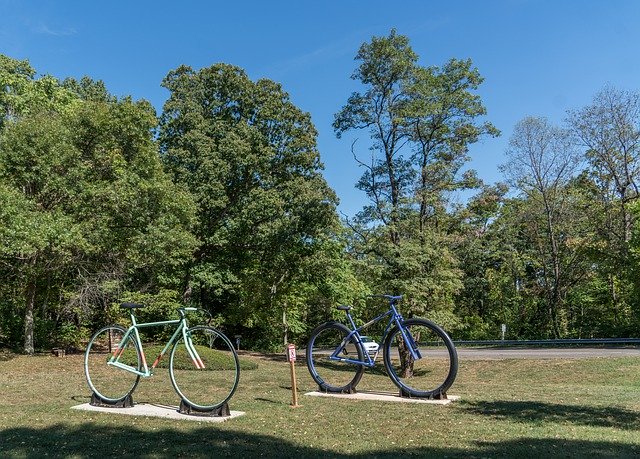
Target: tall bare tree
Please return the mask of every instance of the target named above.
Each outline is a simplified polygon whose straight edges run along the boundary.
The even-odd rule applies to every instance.
[[[531,240],[536,241],[539,271],[539,282],[544,294],[548,316],[554,335],[558,338],[562,333],[559,314],[569,282],[568,265],[564,258],[568,256],[565,249],[566,237],[565,220],[570,211],[570,201],[566,186],[575,173],[580,162],[580,157],[569,132],[554,126],[544,118],[528,117],[519,122],[515,127],[506,153],[507,161],[501,168],[511,185],[525,195],[532,208],[527,208],[522,217],[527,221],[527,227],[531,233]]]
[[[629,282],[620,282],[626,277],[633,282],[636,276],[632,274],[629,246],[631,241],[634,222],[634,214],[631,206],[638,199],[640,182],[640,94],[607,86],[595,96],[591,104],[577,110],[569,112],[568,122],[580,144],[586,151],[586,155],[589,165],[588,175],[595,185],[594,199],[592,205],[602,249],[598,251],[599,266],[607,280],[610,300],[614,310],[613,321],[617,323],[624,322],[628,314],[625,310],[633,295]]]
[[[605,194],[605,199],[611,211],[611,206],[618,206],[619,224],[616,228],[611,228],[621,241],[628,243],[631,237],[632,219],[629,204],[638,199],[640,180],[640,93],[632,92],[607,87],[595,96],[591,104],[579,110],[569,112],[569,122],[575,134],[584,148],[594,176]]]

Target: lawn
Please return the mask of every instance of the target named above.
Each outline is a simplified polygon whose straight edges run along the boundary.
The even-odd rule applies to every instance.
[[[82,355],[71,355],[61,358],[45,355],[31,357],[0,352],[0,457],[245,457],[378,457],[393,458],[401,456],[440,457],[640,457],[640,358],[621,359],[461,361],[459,376],[449,393],[461,396],[460,400],[445,406],[345,400],[303,396],[304,392],[315,389],[302,360],[296,363],[301,407],[291,408],[289,365],[281,357],[246,353],[242,357],[256,363],[258,368],[242,370],[240,386],[230,404],[232,410],[246,411],[246,415],[220,424],[95,413],[69,409],[75,405],[87,402],[90,395],[82,372]],[[171,386],[167,370],[163,369],[149,379],[142,379],[134,395],[134,401],[178,405],[178,400]],[[367,372],[358,388],[395,391],[382,372]]]

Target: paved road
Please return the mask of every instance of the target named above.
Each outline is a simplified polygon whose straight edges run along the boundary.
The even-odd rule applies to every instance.
[[[514,359],[575,359],[609,357],[640,357],[640,347],[613,347],[609,348],[599,347],[587,348],[589,347],[557,348],[540,347],[528,348],[523,347],[501,348],[479,348],[457,347],[458,354],[460,359],[471,360],[491,360]],[[423,350],[425,355],[445,357],[447,351],[442,348],[427,348]],[[331,354],[330,350],[322,350],[317,354]],[[392,356],[397,358],[397,353],[394,349]],[[304,356],[304,348],[299,352]],[[351,358],[356,358],[355,354]]]
[[[640,348],[589,348],[581,347],[579,348],[458,348],[458,354],[461,359],[473,360],[500,359],[575,359],[605,357],[640,357]]]

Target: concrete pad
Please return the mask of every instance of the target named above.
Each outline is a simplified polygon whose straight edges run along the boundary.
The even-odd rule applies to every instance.
[[[166,406],[142,403],[135,404],[132,408],[114,408],[93,406],[88,403],[77,405],[72,407],[72,409],[84,410],[89,411],[105,413],[130,415],[139,416],[148,416],[159,417],[169,419],[219,423],[245,414],[245,412],[230,410],[230,416],[219,417],[211,416],[190,415],[180,413],[177,406]]]
[[[388,392],[379,392],[367,391],[357,392],[353,394],[325,393],[326,392],[313,391],[304,394],[310,396],[327,397],[348,399],[357,400],[367,400],[391,402],[414,403],[418,403],[436,405],[445,405],[459,399],[459,396],[449,395],[447,399],[431,399],[411,398],[401,397],[396,394]]]

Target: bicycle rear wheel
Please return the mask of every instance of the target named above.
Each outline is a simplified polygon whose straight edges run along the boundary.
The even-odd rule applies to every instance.
[[[195,326],[186,331],[187,339],[191,340],[200,360],[195,362],[184,343],[184,336],[175,342],[170,355],[170,377],[175,390],[186,404],[200,411],[211,411],[220,407],[231,398],[235,391],[239,382],[240,368],[237,354],[230,340],[219,331],[211,327],[203,326]]]
[[[457,374],[458,364],[457,352],[453,343],[445,331],[437,325],[425,319],[409,319],[402,322],[402,327],[412,338],[421,355],[421,359],[413,360],[406,346],[399,328],[395,326],[388,334],[384,345],[384,364],[391,379],[403,392],[411,396],[431,398],[439,398],[443,396],[453,383]]]
[[[329,358],[351,331],[347,327],[337,322],[327,322],[317,327],[312,333],[306,349],[306,359],[308,368],[312,378],[318,385],[320,390],[330,392],[349,393],[354,391],[364,372],[364,367],[361,365],[333,360]],[[339,356],[354,360],[362,361],[364,357],[363,350],[353,335]]]
[[[118,350],[126,331],[123,327],[116,325],[111,325],[103,328],[94,334],[89,343],[85,352],[84,363],[85,375],[90,388],[102,402],[114,404],[124,399],[135,390],[141,376],[126,370],[107,364],[111,357],[118,353],[120,354],[119,361],[137,369],[141,371],[141,353],[137,343],[134,339],[128,339],[122,348]]]

